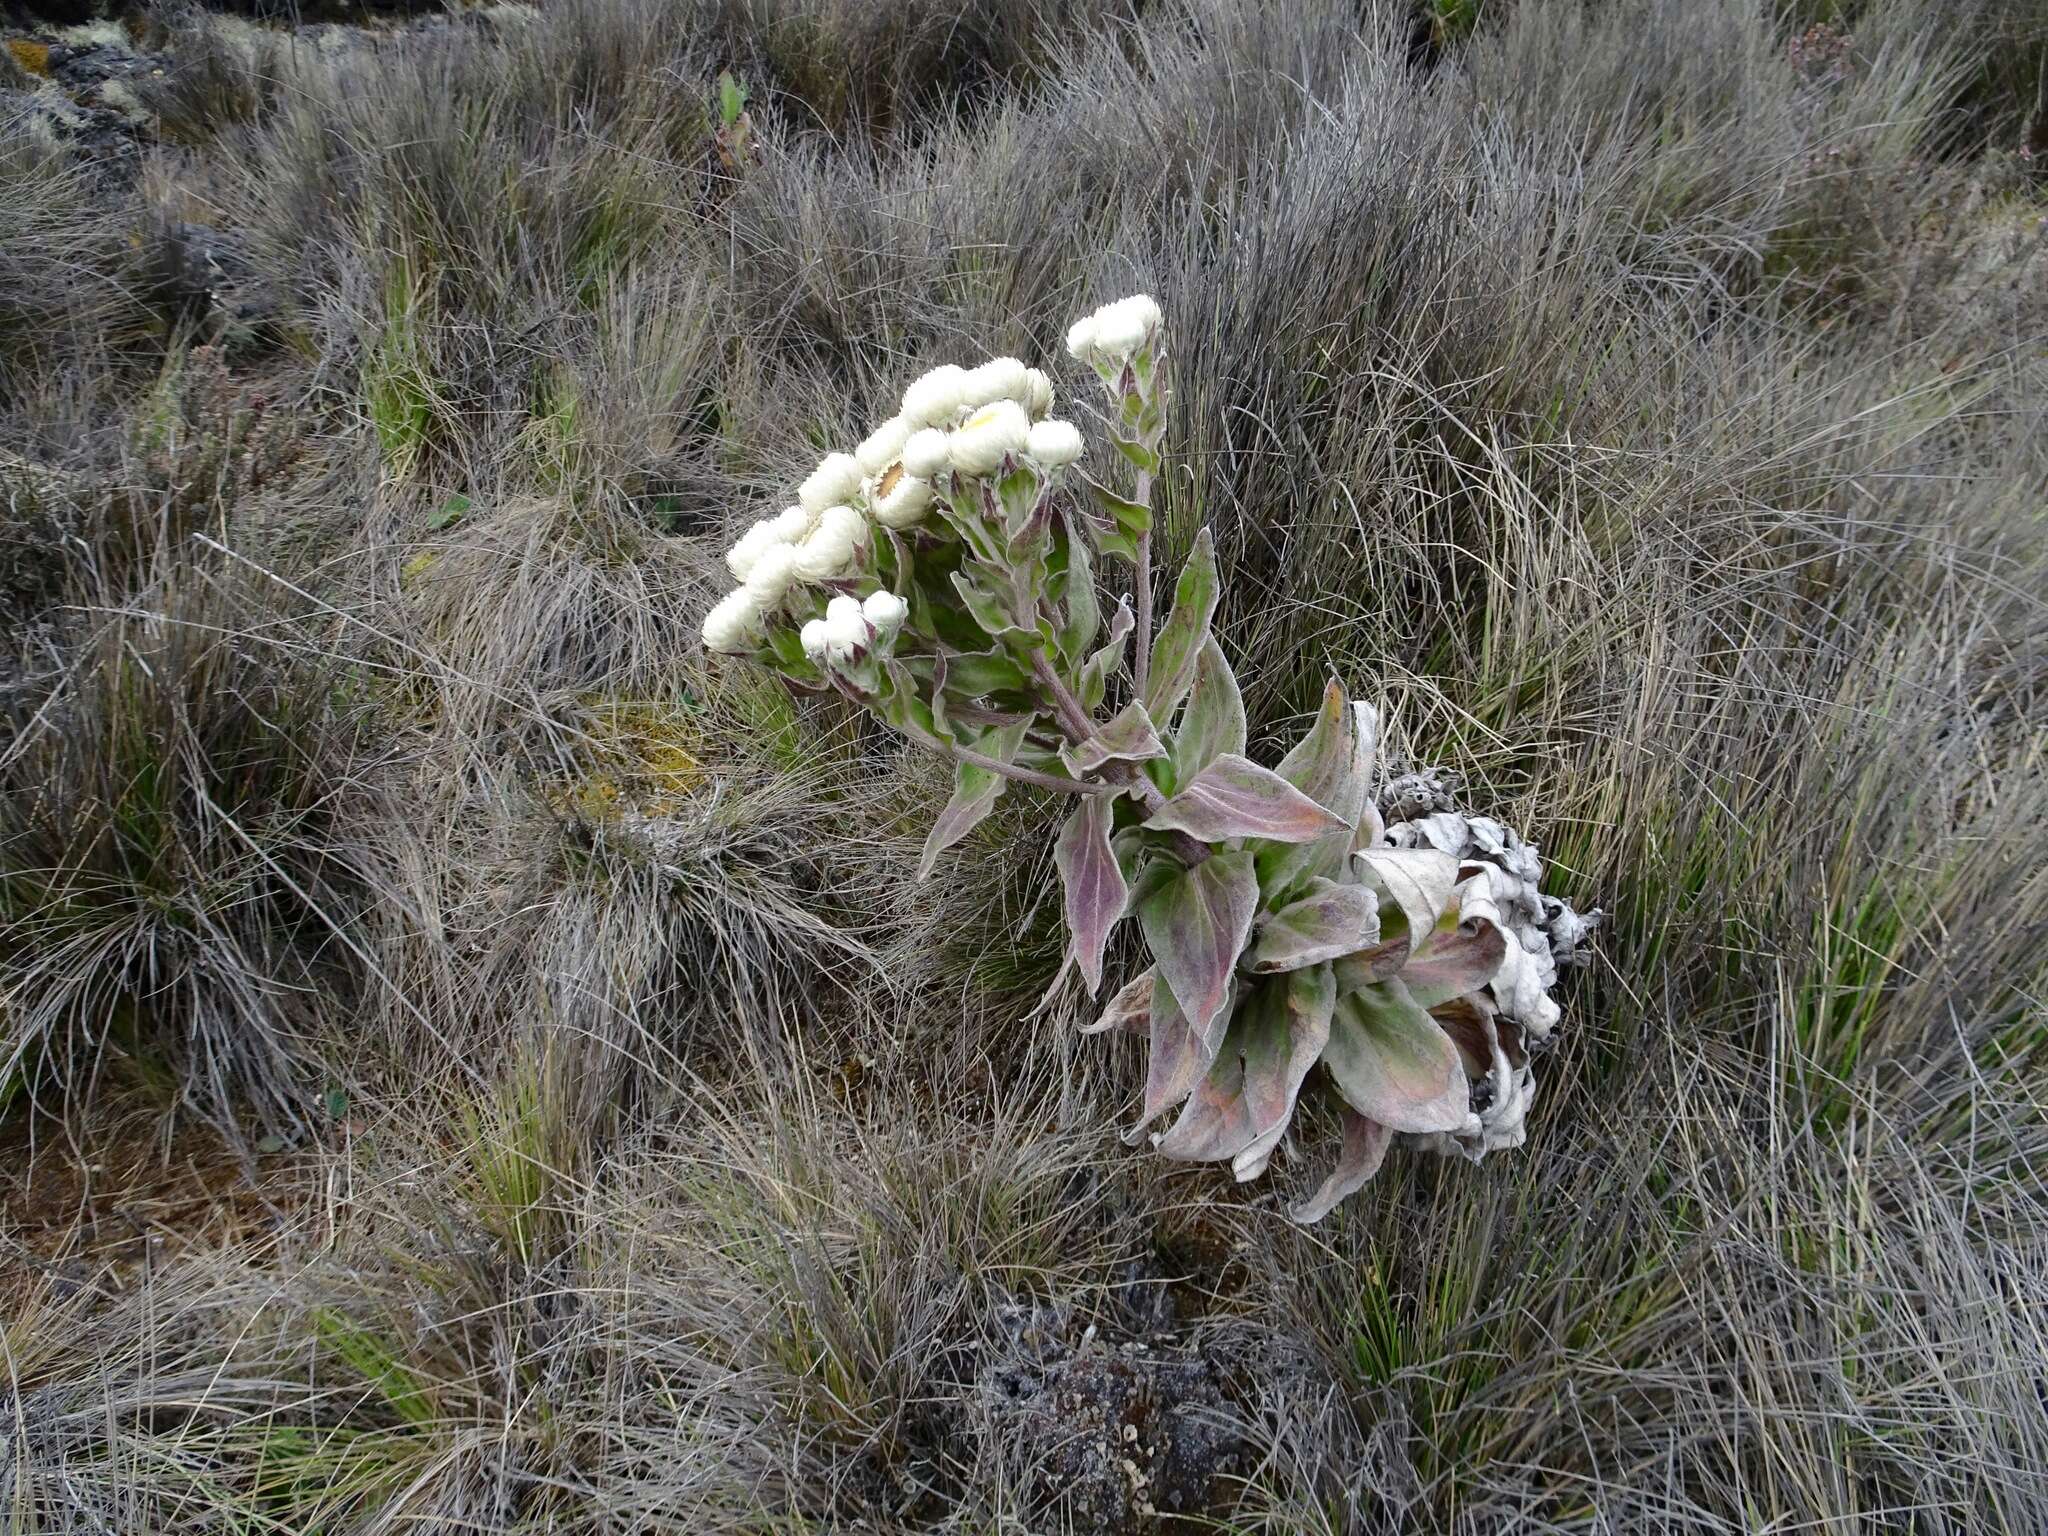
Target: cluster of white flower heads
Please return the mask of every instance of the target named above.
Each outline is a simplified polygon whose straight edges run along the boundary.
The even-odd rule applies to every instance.
[[[771,621],[814,606],[806,591],[856,585],[872,568],[877,529],[903,533],[925,522],[958,475],[969,478],[997,473],[1006,462],[1027,463],[1050,474],[1078,460],[1085,444],[1073,423],[1049,417],[1056,396],[1049,376],[1013,357],[998,357],[969,370],[948,364],[927,372],[904,391],[898,413],[876,426],[851,453],[829,452],[797,489],[797,503],[748,527],[725,556],[738,587],[713,607],[703,623],[703,643],[712,651],[745,654],[761,646]],[[893,638],[903,619],[903,600],[883,591],[861,601],[842,591],[828,600],[823,617],[802,622],[799,633],[807,657],[821,665],[837,665]],[[1131,305],[1148,306],[1156,327],[1157,306],[1142,297],[1096,312],[1128,314],[1128,325],[1143,320]]]

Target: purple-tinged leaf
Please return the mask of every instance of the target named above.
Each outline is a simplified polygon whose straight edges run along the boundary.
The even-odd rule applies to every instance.
[[[1283,757],[1277,772],[1302,792],[1339,815],[1348,826],[1357,824],[1367,800],[1377,739],[1377,714],[1368,704],[1350,701],[1338,681],[1329,681],[1316,719],[1308,733]]]
[[[1152,643],[1147,689],[1143,701],[1154,720],[1170,720],[1193,684],[1200,653],[1210,634],[1210,626],[1220,593],[1212,536],[1206,526],[1199,534],[1177,583],[1172,611]],[[1139,644],[1146,644],[1149,637],[1139,637]]]
[[[1149,1046],[1144,1104],[1139,1123],[1123,1137],[1126,1145],[1137,1145],[1145,1136],[1145,1127],[1164,1112],[1182,1103],[1203,1079],[1215,1058],[1217,1041],[1206,1041],[1192,1028],[1166,986],[1156,987],[1149,1024]]]
[[[1310,1199],[1291,1209],[1290,1216],[1304,1225],[1317,1223],[1339,1203],[1372,1179],[1381,1167],[1394,1133],[1391,1128],[1343,1106],[1341,1113],[1344,1137],[1337,1165]]]
[[[1066,922],[1074,955],[1091,998],[1100,988],[1104,947],[1111,931],[1123,914],[1127,892],[1126,881],[1111,846],[1112,797],[1105,794],[1084,795],[1061,831],[1055,847],[1055,861],[1064,885]]]
[[[1389,907],[1379,913],[1379,931],[1377,939],[1358,950],[1338,958],[1334,963],[1340,990],[1347,991],[1379,982],[1399,974],[1410,953],[1411,943],[1405,916],[1397,907]]]
[[[1418,944],[1426,940],[1452,900],[1458,881],[1458,861],[1452,856],[1430,848],[1409,850],[1376,848],[1358,853],[1353,861],[1367,884],[1396,905],[1406,919],[1409,936]]]
[[[1259,1166],[1286,1129],[1302,1082],[1326,1045],[1335,997],[1335,984],[1326,966],[1292,973],[1260,983],[1232,1021],[1211,1068],[1157,1148],[1166,1157],[1188,1161],[1238,1160],[1245,1169]]]
[[[1222,754],[1243,755],[1247,742],[1246,718],[1240,689],[1225,656],[1213,636],[1204,643],[1199,654],[1192,689],[1185,704],[1173,745],[1173,763],[1176,782],[1186,783]]]
[[[1100,728],[1092,738],[1061,748],[1062,759],[1076,778],[1092,773],[1112,761],[1138,762],[1165,756],[1167,750],[1142,703],[1134,699]]]
[[[1091,714],[1100,706],[1106,695],[1109,677],[1123,670],[1127,660],[1127,642],[1135,626],[1135,619],[1127,599],[1120,599],[1118,608],[1112,616],[1108,638],[1089,658],[1082,668],[1076,690],[1082,707]]]
[[[1410,997],[1398,978],[1346,993],[1337,999],[1328,1033],[1328,1045],[1323,1058],[1342,1096],[1355,1110],[1400,1132],[1461,1131],[1470,1120],[1469,1091],[1458,1049],[1441,1027]]]
[[[1147,970],[1128,983],[1113,996],[1095,1021],[1081,1028],[1081,1034],[1090,1035],[1114,1031],[1142,1034],[1148,1032],[1150,1015],[1155,993],[1155,971]]]
[[[1348,836],[1349,826],[1273,772],[1232,753],[1217,757],[1145,822],[1151,828],[1182,831],[1202,841],[1214,843],[1237,837],[1258,837],[1282,843],[1303,843],[1339,830]]]
[[[1146,872],[1147,891],[1137,905],[1138,916],[1159,973],[1194,1031],[1205,1040],[1215,1040],[1230,996],[1232,975],[1258,907],[1258,889],[1250,855],[1240,851],[1216,854],[1189,869],[1154,866]]]
[[[1356,843],[1359,827],[1370,805],[1369,785],[1377,738],[1377,715],[1367,704],[1348,701],[1342,688],[1332,679],[1310,730],[1285,757],[1276,772],[1301,792],[1342,819],[1344,829],[1304,844],[1268,844],[1257,849],[1262,888],[1276,901],[1291,897],[1308,878],[1338,876]]]
[[[1377,940],[1379,928],[1377,897],[1363,885],[1341,885],[1318,876],[1309,882],[1308,893],[1273,916],[1258,933],[1251,951],[1250,970],[1260,973],[1291,971],[1352,954]]]
[[[1469,880],[1458,886],[1458,903],[1445,912],[1423,943],[1416,947],[1398,973],[1419,1006],[1430,1009],[1487,985],[1498,974],[1507,956],[1507,945],[1514,941],[1498,923],[1498,912],[1487,893],[1484,879]]]
[[[928,834],[917,873],[919,881],[929,877],[940,853],[960,840],[989,814],[1008,780],[992,770],[962,761],[956,764],[954,793]],[[986,730],[969,745],[978,753],[1008,763],[1014,760],[1023,740],[1029,721]],[[1095,794],[1090,800],[1105,798]]]

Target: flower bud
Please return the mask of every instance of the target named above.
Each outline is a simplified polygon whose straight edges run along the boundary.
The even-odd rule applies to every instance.
[[[854,456],[863,474],[870,477],[882,474],[901,454],[905,442],[916,427],[904,417],[899,415],[890,418],[879,426],[856,448]]]
[[[1062,419],[1051,419],[1034,424],[1029,430],[1025,450],[1030,458],[1047,468],[1058,468],[1072,463],[1081,457],[1084,446],[1081,434],[1075,424]]]
[[[744,581],[754,564],[765,550],[775,544],[787,541],[776,531],[774,520],[762,519],[752,524],[726,552],[725,561],[735,580]]]
[[[934,499],[931,482],[909,475],[900,461],[888,469],[881,478],[871,483],[870,494],[876,521],[886,528],[899,531],[923,522]]]
[[[927,480],[934,480],[951,465],[947,434],[941,431],[927,428],[912,434],[906,441],[902,455],[903,466],[910,475]]]
[[[806,657],[815,663],[823,664],[827,658],[829,627],[824,619],[809,620],[801,627],[799,639]]]
[[[964,404],[962,392],[965,371],[953,365],[944,365],[928,372],[907,388],[902,401],[902,416],[915,425],[926,426],[942,423],[949,424]]]
[[[850,454],[836,452],[827,455],[798,489],[799,504],[814,517],[828,507],[850,500],[859,488],[860,468],[856,459]]]
[[[750,571],[743,589],[759,610],[764,612],[780,601],[797,579],[797,552],[789,545],[777,544],[764,552]]]
[[[888,590],[880,590],[867,597],[862,606],[863,617],[876,632],[879,643],[886,645],[899,632],[908,616],[908,606],[902,597]]]
[[[1157,303],[1149,295],[1139,294],[1098,308],[1092,315],[1076,323],[1068,333],[1068,349],[1076,359],[1096,367],[1119,366],[1148,346],[1163,320]]]
[[[867,539],[868,525],[861,513],[850,506],[838,505],[825,509],[820,515],[817,525],[801,545],[796,546],[795,572],[798,578],[811,582],[832,581],[851,574],[856,565],[859,551]]]
[[[1000,357],[969,370],[962,380],[962,404],[971,410],[1000,399],[1023,400],[1028,390],[1028,371],[1021,361],[1013,357]]]
[[[1025,389],[1018,397],[1030,416],[1035,420],[1042,418],[1050,411],[1055,399],[1054,388],[1048,375],[1039,368],[1026,369]]]
[[[823,620],[826,659],[835,664],[843,664],[854,659],[857,653],[869,644],[871,633],[859,600],[841,593],[829,602]]]
[[[793,505],[786,508],[767,523],[775,536],[774,542],[794,545],[802,541],[809,533],[815,522],[815,515],[811,510],[801,505]]]
[[[967,419],[949,438],[950,455],[956,468],[969,475],[987,474],[996,469],[1006,456],[1022,451],[1028,436],[1030,423],[1022,407],[1009,400],[998,400],[982,407]]]
[[[717,653],[742,654],[752,650],[761,631],[761,613],[746,588],[740,588],[730,592],[710,609],[702,623],[701,636],[707,649]]]

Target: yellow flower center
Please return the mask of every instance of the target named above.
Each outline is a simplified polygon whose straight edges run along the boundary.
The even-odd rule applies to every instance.
[[[989,405],[968,419],[964,425],[964,430],[970,430],[993,423],[1001,417],[1002,413],[999,405]]]
[[[877,497],[885,498],[892,494],[902,481],[905,473],[902,463],[898,461],[890,466],[877,485]]]

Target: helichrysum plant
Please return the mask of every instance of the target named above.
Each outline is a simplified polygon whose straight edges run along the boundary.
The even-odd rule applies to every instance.
[[[1311,729],[1274,769],[1249,760],[1240,689],[1210,627],[1220,594],[1214,550],[1205,529],[1175,584],[1170,611],[1155,625],[1151,602],[1151,492],[1160,464],[1169,365],[1159,306],[1142,294],[1101,308],[1071,328],[1067,347],[1107,392],[1101,422],[1123,474],[1114,486],[1085,475],[1083,431],[1055,415],[1051,379],[1014,358],[932,370],[907,388],[900,409],[850,452],[829,453],[798,489],[796,505],[751,526],[726,555],[738,586],[708,613],[702,635],[711,651],[750,657],[804,689],[836,691],[955,763],[955,789],[928,836],[921,874],[1018,783],[1072,798],[1055,847],[1068,941],[1064,968],[1098,996],[1112,931],[1135,920],[1153,963],[1112,997],[1092,1030],[1133,1030],[1150,1040],[1139,1140],[1160,1116],[1179,1111],[1154,1144],[1172,1159],[1227,1161],[1241,1181],[1264,1172],[1319,1064],[1343,1131],[1334,1169],[1296,1215],[1314,1221],[1375,1174],[1394,1135],[1475,1158],[1522,1142],[1535,1084],[1531,1066],[1557,1025],[1556,965],[1577,958],[1588,921],[1540,891],[1537,852],[1495,821],[1461,814],[1436,780],[1415,775],[1375,789],[1376,714],[1331,684]],[[1130,594],[1105,613],[1097,571],[1109,561],[1130,567]]]

